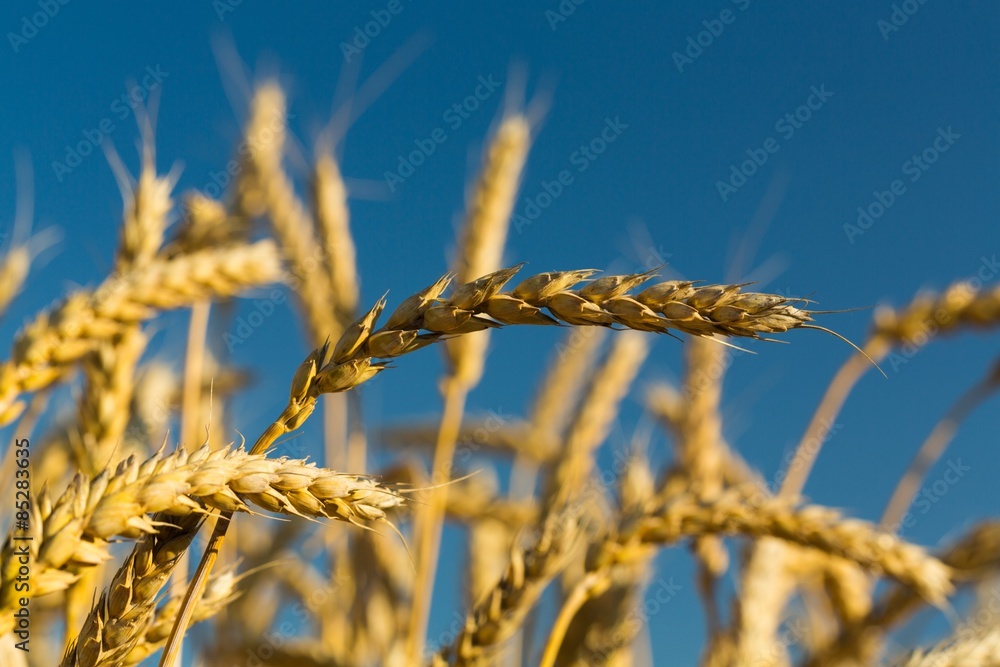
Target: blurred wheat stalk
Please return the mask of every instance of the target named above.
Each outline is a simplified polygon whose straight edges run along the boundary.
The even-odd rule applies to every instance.
[[[237,176],[226,201],[188,194],[180,224],[168,230],[173,182],[156,173],[149,131],[137,180],[116,167],[126,198],[114,271],[98,288],[73,292],[23,326],[0,369],[0,421],[14,437],[32,436],[32,508],[28,531],[16,530],[6,500],[2,516],[10,531],[0,553],[0,662],[5,665],[120,666],[156,659],[174,665],[189,625],[212,622],[215,632],[195,644],[199,664],[348,665],[645,665],[650,636],[683,612],[671,606],[660,617],[642,614],[660,549],[685,544],[691,551],[708,634],[702,654],[705,665],[865,665],[888,661],[909,665],[1000,665],[999,612],[988,586],[1000,568],[1000,523],[983,523],[935,554],[894,535],[927,470],[941,455],[962,419],[1000,385],[1000,364],[958,400],[918,452],[879,525],[849,518],[830,508],[803,504],[800,495],[823,435],[869,362],[935,335],[1000,323],[1000,291],[959,283],[939,295],[920,295],[908,308],[878,310],[870,337],[831,382],[779,492],[775,494],[724,439],[720,411],[725,339],[762,338],[815,324],[803,301],[721,285],[657,280],[655,271],[606,277],[593,270],[556,271],[516,278],[522,267],[502,265],[507,227],[531,143],[532,123],[517,112],[500,119],[470,193],[450,272],[397,305],[383,321],[386,297],[361,313],[346,186],[330,153],[316,156],[306,204],[284,168],[286,98],[273,82],[256,90]],[[221,439],[234,428],[227,405],[246,380],[206,332],[232,321],[228,301],[245,291],[283,286],[293,293],[311,351],[291,376],[286,406],[247,451]],[[357,388],[388,367],[385,361],[436,344],[446,353],[441,420],[380,430],[378,440],[398,453],[395,464],[371,474]],[[525,418],[464,417],[467,393],[483,379],[489,331],[519,325],[563,326],[565,333]],[[598,466],[598,454],[648,354],[651,334],[685,333],[685,372],[679,388],[660,383],[646,392],[645,406],[674,442],[672,464],[658,472],[638,445],[612,473]],[[468,611],[449,633],[428,642],[427,631],[446,521],[462,527],[469,540],[463,562],[448,543],[449,575],[463,581]],[[887,636],[928,604],[943,609],[956,624],[954,636],[935,647],[887,650]],[[190,309],[183,367],[170,369],[144,355],[150,327],[169,309]],[[0,263],[0,310],[8,307],[26,280],[34,256],[52,241],[42,233],[30,239],[21,227]],[[301,427],[319,407],[324,414],[324,443],[313,452],[329,467],[269,454],[277,439]],[[33,652],[15,649],[15,612],[24,594],[31,596]],[[76,410],[57,420],[48,400],[59,383],[78,385]],[[18,590],[18,537],[30,537],[31,591]],[[980,591],[979,605],[959,620],[948,601],[961,587]],[[159,446],[174,421],[190,450]],[[12,446],[4,456],[1,489],[12,498]],[[495,457],[469,463],[461,448],[471,443]],[[282,524],[233,513],[281,513],[294,519]],[[654,592],[659,604],[671,599],[673,580]],[[731,570],[738,583],[732,594],[722,583]],[[213,523],[210,541],[197,539]]]

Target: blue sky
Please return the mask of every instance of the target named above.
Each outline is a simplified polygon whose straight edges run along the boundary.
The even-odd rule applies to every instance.
[[[1000,160],[998,6],[991,3],[900,2],[782,3],[777,7],[749,0],[702,3],[515,2],[455,3],[445,9],[423,2],[321,3],[208,2],[100,3],[17,0],[0,11],[0,90],[0,198],[5,232],[14,218],[16,154],[27,153],[33,166],[36,227],[61,227],[64,240],[44,255],[25,293],[1,324],[6,335],[73,283],[92,284],[109,270],[120,216],[118,188],[96,142],[109,140],[133,171],[137,165],[133,99],[157,98],[156,158],[162,171],[182,162],[178,190],[208,188],[233,153],[245,115],[245,98],[230,74],[221,74],[217,53],[235,50],[256,76],[276,75],[287,86],[300,153],[289,161],[298,174],[335,106],[338,81],[351,75],[367,91],[338,150],[352,195],[351,210],[366,304],[390,288],[390,301],[421,288],[443,272],[484,139],[504,105],[522,99],[548,102],[527,166],[506,257],[538,271],[584,267],[630,270],[667,261],[675,274],[709,281],[757,279],[763,289],[812,297],[831,310],[907,301],[917,291],[979,274],[987,284],[999,279]],[[888,380],[870,372],[848,403],[807,487],[809,497],[875,519],[911,454],[949,404],[985,371],[997,349],[995,336],[967,333],[934,343],[887,369]],[[798,331],[784,337],[791,345],[757,344],[733,360],[726,386],[727,437],[769,477],[801,433],[825,385],[850,349],[820,332]],[[997,508],[995,398],[964,425],[949,454],[972,469],[914,525],[909,537],[931,545]],[[489,372],[470,400],[471,410],[523,413],[558,332],[510,330],[493,337]],[[434,414],[439,355],[431,350],[406,359],[364,389],[367,419],[375,426]],[[234,359],[282,385],[306,349],[283,344],[299,333],[289,311],[268,320]],[[652,621],[656,657],[696,658],[701,627],[690,585]],[[241,432],[257,433],[283,398],[266,387],[242,397],[235,412]],[[678,377],[680,345],[658,340],[639,384]],[[825,316],[821,322],[856,340],[864,339],[870,311]],[[407,155],[436,135],[435,150],[402,181],[387,177]],[[611,446],[623,448],[640,416],[634,399],[625,409]],[[455,591],[443,585],[431,632],[448,627]],[[663,576],[688,576],[682,551],[663,557]],[[154,340],[153,353],[167,358],[181,351],[164,333]]]

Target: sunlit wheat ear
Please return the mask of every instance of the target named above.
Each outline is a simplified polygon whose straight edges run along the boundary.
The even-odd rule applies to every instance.
[[[982,328],[995,327],[1000,321],[1000,286],[978,289],[970,282],[956,282],[940,293],[927,292],[919,294],[910,304],[903,308],[880,307],[876,310],[873,337],[884,340],[894,346],[904,344],[922,345],[939,333],[948,333],[968,328]]]
[[[204,447],[191,453],[181,449],[168,455],[161,451],[143,462],[131,457],[112,471],[107,470],[90,480],[80,474],[58,500],[44,493],[38,500],[39,515],[32,521],[37,586],[32,593],[38,595],[63,589],[73,582],[72,569],[91,567],[108,559],[107,541],[115,537],[138,538],[145,534],[155,534],[159,526],[148,516],[156,512],[164,516],[204,515],[208,509],[249,512],[257,509],[299,517],[336,519],[364,527],[374,522],[388,522],[387,512],[404,504],[403,496],[364,475],[349,475],[322,468],[304,460],[266,457],[231,448],[212,451]],[[15,579],[4,571],[0,580],[0,631],[12,620]],[[16,542],[9,536],[2,549],[5,564],[15,551]]]
[[[158,311],[186,307],[200,300],[233,296],[249,288],[279,281],[283,276],[276,247],[270,241],[261,241],[251,245],[197,252],[167,260],[158,260],[108,278],[97,290],[76,292],[49,310],[39,315],[19,333],[13,344],[11,358],[0,367],[0,426],[15,420],[25,406],[17,399],[24,393],[45,388],[65,376],[83,356],[94,350],[99,343],[136,324],[152,318]]]

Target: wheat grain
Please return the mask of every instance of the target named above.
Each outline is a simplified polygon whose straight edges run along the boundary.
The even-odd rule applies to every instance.
[[[582,401],[577,414],[566,435],[563,456],[558,462],[549,482],[546,502],[549,509],[558,508],[568,501],[570,496],[577,492],[590,475],[594,460],[594,452],[607,436],[621,401],[626,394],[648,353],[648,342],[642,333],[628,332],[617,336],[601,367],[597,371],[589,384],[589,390]]]
[[[761,501],[747,502],[742,491],[737,489],[723,493],[718,499],[707,503],[694,497],[669,503],[664,509],[640,524],[631,535],[621,541],[621,553],[627,555],[634,544],[668,543],[690,535],[739,534],[757,537],[774,537],[847,559],[871,571],[889,576],[912,588],[933,604],[941,605],[952,590],[952,570],[918,546],[904,542],[866,522],[854,519],[845,519],[832,509],[816,506],[792,508],[783,500],[766,498]],[[621,559],[616,546],[606,554],[607,563]]]
[[[137,665],[158,650],[166,640],[181,602],[181,596],[172,596],[163,604],[158,607],[143,632],[122,661],[122,666]],[[231,567],[213,575],[208,584],[205,592],[194,612],[192,624],[198,623],[213,617],[238,596],[235,587],[239,579]]]
[[[887,306],[881,307],[875,312],[873,337],[894,345],[913,344],[920,346],[939,333],[949,333],[966,328],[981,328],[995,326],[1000,320],[1000,286],[978,289],[970,282],[957,282],[940,293],[927,292],[917,295],[910,304],[898,310]]]
[[[994,628],[969,637],[957,637],[943,642],[929,651],[918,650],[910,654],[906,659],[896,663],[900,667],[995,667],[1000,664],[1000,630]]]

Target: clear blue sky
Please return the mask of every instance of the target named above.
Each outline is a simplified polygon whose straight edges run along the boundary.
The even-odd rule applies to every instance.
[[[98,3],[16,0],[0,11],[0,127],[0,216],[7,232],[15,212],[15,152],[26,151],[33,165],[37,225],[62,227],[65,239],[46,259],[3,326],[4,336],[74,283],[94,283],[109,269],[120,216],[117,187],[100,150],[76,160],[66,153],[104,133],[134,170],[137,133],[128,95],[158,94],[157,155],[161,170],[183,161],[178,191],[204,187],[231,156],[245,113],[238,91],[228,98],[212,44],[230,44],[257,74],[278,74],[290,93],[293,130],[308,148],[329,119],[338,79],[353,69],[362,83],[386,64],[398,73],[359,115],[341,145],[366,304],[386,290],[397,300],[442,274],[481,146],[507,95],[551,99],[527,166],[518,212],[524,215],[547,183],[569,169],[573,181],[508,242],[507,257],[537,270],[589,267],[631,269],[661,257],[680,276],[709,280],[757,278],[767,290],[811,296],[827,309],[905,302],[917,291],[978,273],[998,281],[1000,174],[1000,51],[996,46],[1000,9],[993,3],[902,2],[782,3],[780,8],[749,0],[661,3],[569,2],[527,2],[451,3],[446,10],[425,2],[320,3],[210,2]],[[983,373],[997,351],[996,335],[964,334],[926,347],[883,379],[871,372],[853,395],[806,491],[811,498],[875,519],[909,456],[953,399]],[[769,477],[800,434],[826,383],[850,350],[817,331],[786,335],[790,345],[751,344],[756,354],[735,359],[726,385],[727,436]],[[979,516],[997,512],[995,399],[964,425],[948,456],[972,467],[909,531],[911,538],[933,545]],[[524,411],[557,331],[506,331],[494,336],[489,373],[471,398],[472,410]],[[435,390],[440,356],[429,350],[406,359],[364,389],[371,425],[430,415],[439,408]],[[687,583],[679,597],[651,621],[657,657],[691,663],[700,648],[700,621],[683,551],[664,557],[662,574]],[[271,318],[234,358],[282,387],[306,348],[281,346],[297,332],[291,316]],[[236,406],[240,431],[255,434],[280,407],[282,391],[253,391]],[[385,174],[438,127],[447,138],[405,182],[388,187]],[[680,346],[666,338],[656,344],[641,382],[677,378]],[[855,340],[864,338],[870,313],[827,315],[822,321]],[[634,400],[624,412],[612,446],[623,448],[639,417]],[[449,625],[454,591],[443,586],[431,633]],[[448,110],[477,92],[486,99],[464,117]],[[153,352],[168,358],[180,349],[159,336]],[[380,17],[377,36],[344,47]],[[741,239],[749,239],[750,253],[736,254]]]

